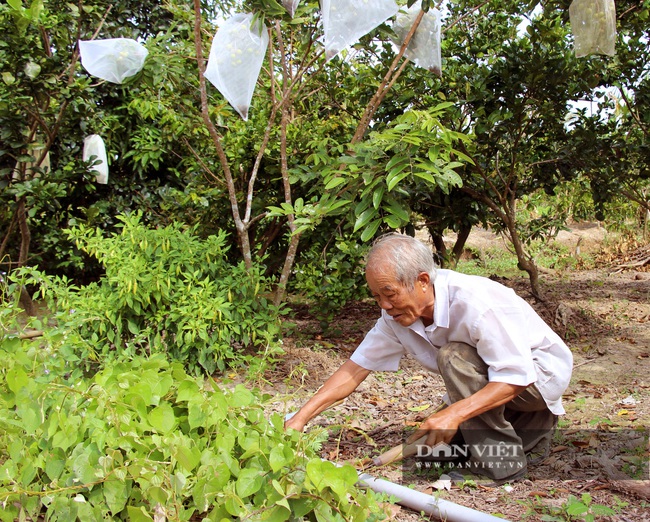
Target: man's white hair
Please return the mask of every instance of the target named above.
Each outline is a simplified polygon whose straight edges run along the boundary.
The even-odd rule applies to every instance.
[[[390,233],[381,236],[375,241],[367,256],[366,263],[366,271],[370,270],[379,273],[385,273],[394,277],[402,286],[412,289],[420,273],[424,272],[428,273],[432,284],[435,279],[437,267],[431,249],[422,242],[410,236],[398,233]]]

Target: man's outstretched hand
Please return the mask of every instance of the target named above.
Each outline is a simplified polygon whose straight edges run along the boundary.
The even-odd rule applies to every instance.
[[[285,421],[284,426],[285,430],[290,429],[294,429],[298,431],[303,431],[306,423],[302,421],[298,418],[298,415],[295,415]]]

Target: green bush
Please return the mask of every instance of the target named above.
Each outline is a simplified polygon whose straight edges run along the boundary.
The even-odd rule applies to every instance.
[[[351,301],[368,297],[368,292],[365,280],[363,259],[368,250],[368,246],[363,246],[352,240],[343,238],[336,240],[335,247],[325,253],[315,248],[301,255],[301,260],[294,270],[293,285],[293,290],[314,304],[312,311],[316,318],[320,320],[322,326],[326,329],[334,316],[339,313],[344,305]]]
[[[266,412],[264,396],[241,385],[228,389],[187,374],[180,363],[169,363],[162,354],[134,358],[127,363],[111,363],[89,380],[69,371],[65,355],[41,339],[29,341],[7,333],[0,341],[0,503],[0,521],[12,522],[16,520],[83,521],[128,520],[135,522],[158,520],[182,521],[267,520],[367,521],[384,517],[373,493],[356,490],[357,473],[350,465],[339,467],[318,458],[319,436],[284,431],[282,416]]]
[[[183,363],[191,373],[213,372],[238,362],[255,360],[246,352],[263,349],[267,354],[276,350],[280,330],[279,317],[282,311],[265,298],[270,283],[262,276],[262,267],[256,266],[249,270],[243,264],[233,265],[226,259],[227,247],[225,232],[202,239],[195,235],[195,228],[175,223],[163,228],[150,229],[141,224],[139,214],[118,217],[123,225],[120,233],[105,238],[101,230],[79,226],[66,232],[81,250],[97,259],[105,269],[105,273],[98,282],[82,287],[71,285],[65,277],[52,277],[35,270],[24,270],[23,275],[29,274],[28,282],[37,286],[51,309],[56,311],[56,323],[70,335],[78,335],[83,350],[78,355],[83,360],[105,358],[111,355],[130,356],[141,354],[166,353],[172,359]]]

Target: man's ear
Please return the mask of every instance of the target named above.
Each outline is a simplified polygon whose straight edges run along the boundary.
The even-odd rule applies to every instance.
[[[431,279],[428,273],[426,272],[422,272],[418,275],[417,282],[420,284],[427,286],[431,283]]]

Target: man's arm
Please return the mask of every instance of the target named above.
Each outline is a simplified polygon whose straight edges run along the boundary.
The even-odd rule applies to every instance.
[[[410,436],[407,442],[411,443],[427,434],[426,444],[432,447],[441,442],[448,443],[456,432],[460,424],[467,420],[506,403],[518,396],[526,387],[500,382],[489,382],[485,387],[472,395],[455,403],[426,419],[420,426],[417,431]]]
[[[365,369],[352,361],[348,360],[339,367],[327,380],[324,384],[298,412],[290,419],[285,422],[285,428],[293,428],[297,430],[302,431],[306,423],[314,417],[337,401],[347,397],[361,384],[370,373],[370,370]]]

